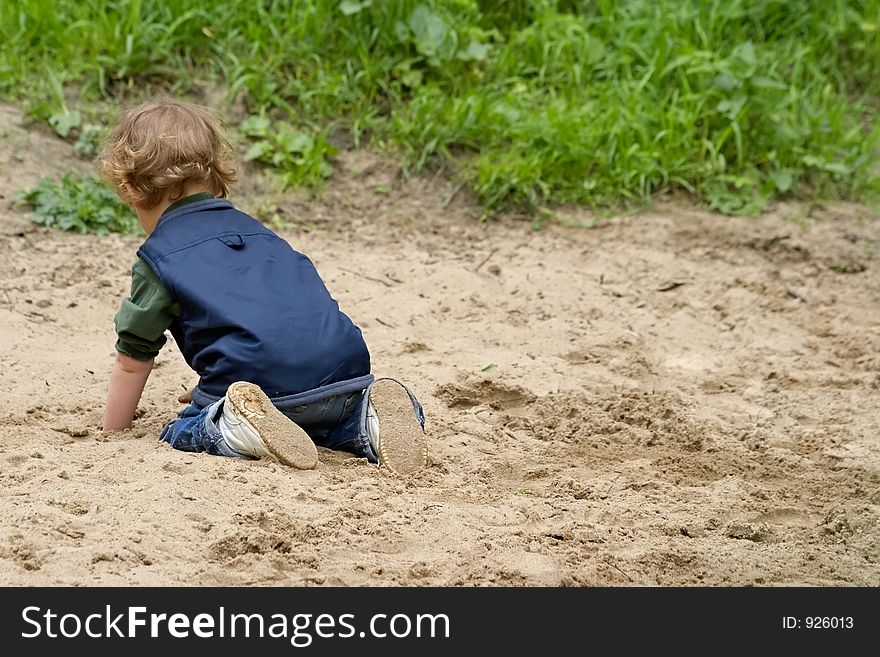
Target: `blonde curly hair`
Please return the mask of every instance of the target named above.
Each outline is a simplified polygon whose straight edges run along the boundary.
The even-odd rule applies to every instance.
[[[102,179],[111,186],[127,203],[149,209],[154,207],[165,199],[173,201],[182,197],[187,186],[192,183],[209,187],[216,196],[228,197],[230,185],[236,181],[236,174],[230,163],[233,150],[225,135],[223,123],[205,107],[170,99],[159,99],[146,102],[125,112],[109,136],[95,163]]]

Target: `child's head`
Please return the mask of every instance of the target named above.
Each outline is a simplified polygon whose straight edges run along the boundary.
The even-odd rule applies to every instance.
[[[237,179],[230,163],[232,150],[225,136],[222,123],[205,108],[174,100],[162,99],[146,102],[126,112],[111,133],[96,163],[103,179],[114,188],[127,203],[145,208],[153,208],[164,200],[176,200],[182,197],[187,189],[193,187],[211,192],[216,196],[227,196],[231,184]]]

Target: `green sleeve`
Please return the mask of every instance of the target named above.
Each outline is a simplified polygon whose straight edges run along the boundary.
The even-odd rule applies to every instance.
[[[180,307],[146,262],[138,258],[132,268],[131,295],[123,301],[115,319],[115,326],[118,337],[115,350],[137,360],[149,360],[157,355],[166,342],[165,332],[180,312]]]

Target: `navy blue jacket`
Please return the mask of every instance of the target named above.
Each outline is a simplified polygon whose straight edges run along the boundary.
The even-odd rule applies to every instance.
[[[203,406],[223,396],[230,383],[244,379],[260,386],[272,400],[314,399],[364,388],[371,382],[369,353],[359,328],[339,309],[310,260],[258,221],[233,207],[227,199],[211,199],[188,204],[163,215],[138,252],[181,306],[181,314],[169,328],[187,363],[199,374],[200,380],[192,401]]]

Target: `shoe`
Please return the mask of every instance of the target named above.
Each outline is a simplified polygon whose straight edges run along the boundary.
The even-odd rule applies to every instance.
[[[369,387],[369,392],[366,422],[366,430],[374,451],[378,456],[380,465],[388,468],[393,474],[404,476],[413,474],[427,465],[427,443],[420,411],[417,415],[416,405],[403,385],[391,379],[379,379]]]
[[[283,464],[302,470],[314,469],[318,461],[317,449],[307,433],[278,410],[259,387],[251,383],[240,381],[229,386],[222,412],[216,423],[227,443],[231,448],[242,455],[257,458],[272,458]]]

